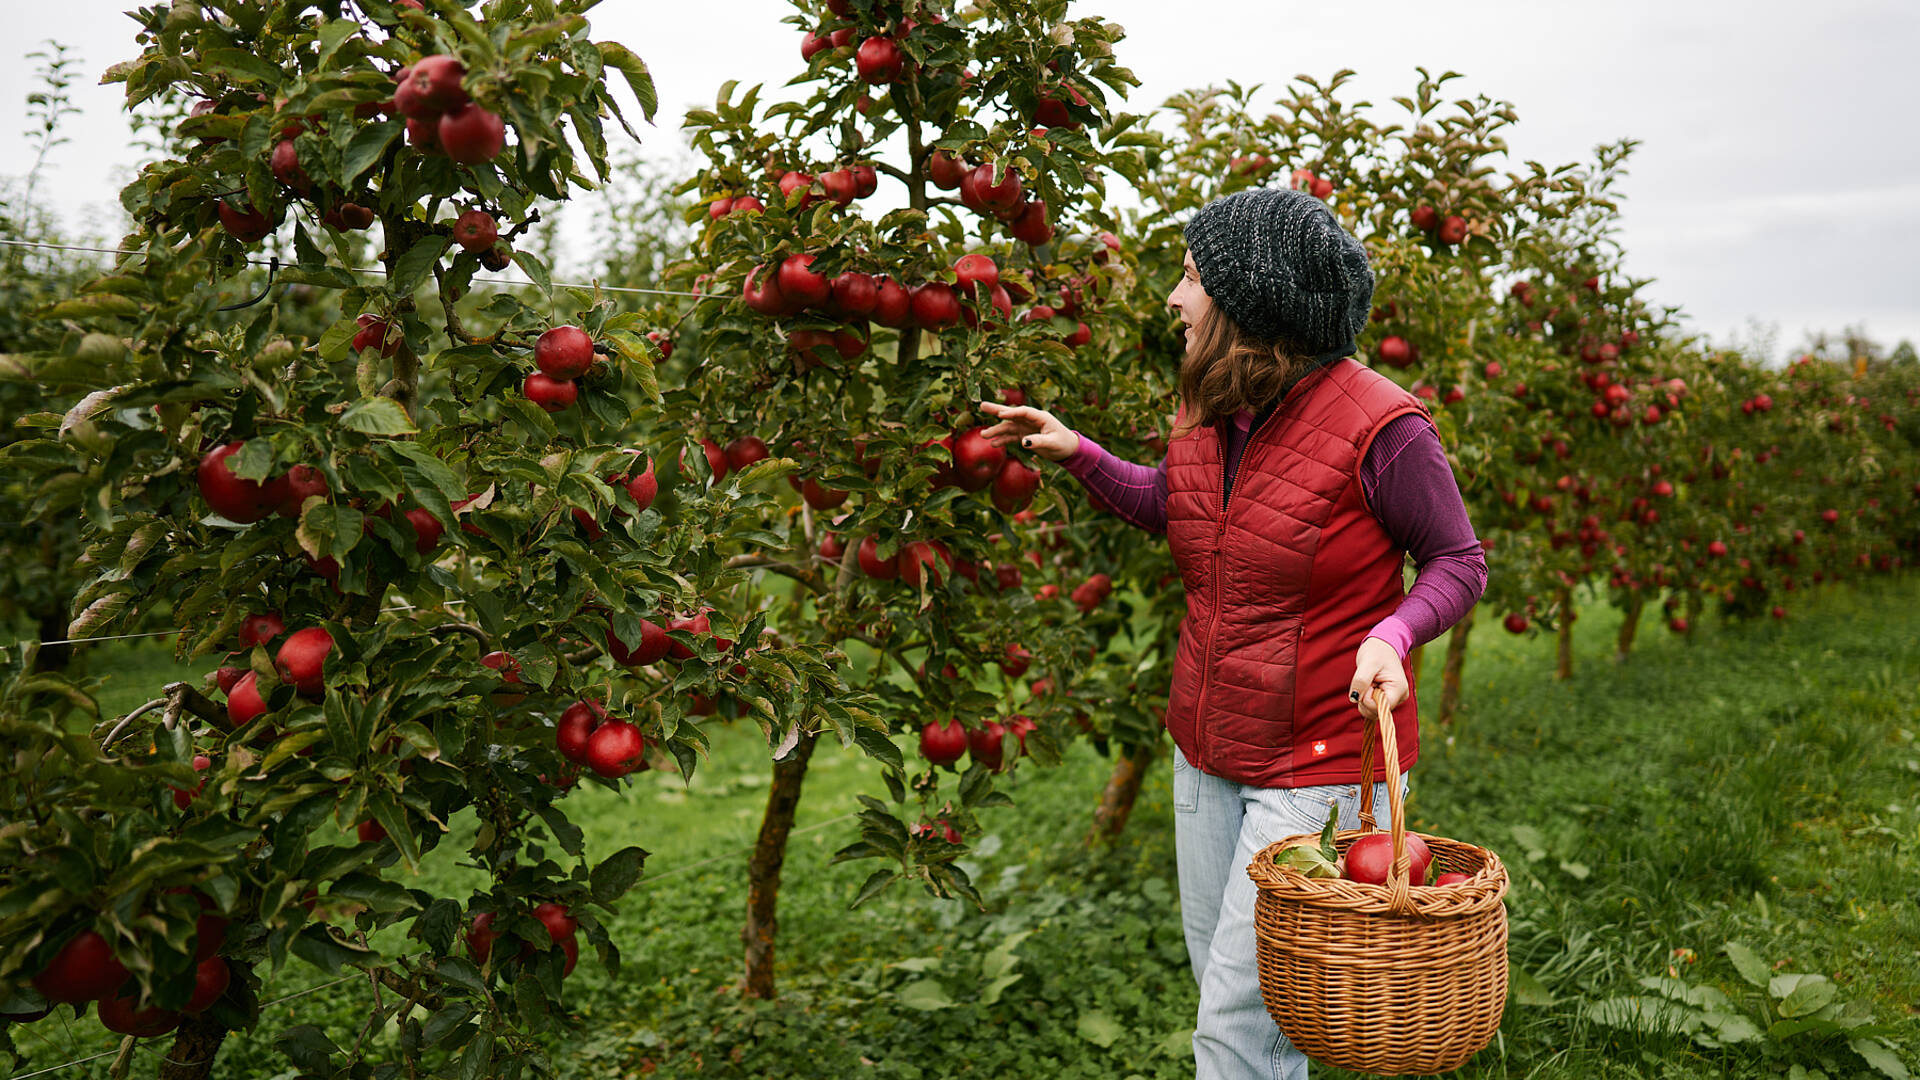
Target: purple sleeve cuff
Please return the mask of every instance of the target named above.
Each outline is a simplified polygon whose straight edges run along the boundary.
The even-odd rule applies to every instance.
[[[1415,635],[1410,625],[1397,615],[1391,615],[1377,623],[1367,636],[1373,638],[1379,638],[1391,646],[1404,664],[1414,643]]]
[[[1075,451],[1059,463],[1064,468],[1072,475],[1084,481],[1098,464],[1104,452],[1101,446],[1085,434],[1075,431],[1079,441]]]

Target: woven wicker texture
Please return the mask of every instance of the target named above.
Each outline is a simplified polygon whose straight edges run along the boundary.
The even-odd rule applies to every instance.
[[[1420,834],[1431,850],[1435,873],[1469,873],[1469,882],[1446,887],[1410,886],[1398,748],[1391,720],[1365,731],[1360,776],[1371,776],[1376,743],[1393,766],[1386,770],[1394,861],[1387,885],[1308,877],[1273,862],[1274,856],[1289,847],[1318,845],[1318,834],[1297,835],[1276,842],[1258,853],[1247,871],[1258,887],[1255,922],[1261,989],[1269,1013],[1296,1048],[1319,1064],[1385,1075],[1438,1073],[1456,1069],[1491,1041],[1499,1027],[1507,992],[1506,870],[1494,853],[1459,841]],[[1361,829],[1337,832],[1334,842],[1343,855],[1351,842],[1376,831],[1372,803],[1373,784],[1361,784]],[[1377,715],[1389,716],[1382,691],[1376,701]]]

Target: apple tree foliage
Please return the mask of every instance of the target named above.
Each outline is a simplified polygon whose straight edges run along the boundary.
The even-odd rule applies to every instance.
[[[1632,142],[1599,147],[1594,162],[1496,172],[1506,148],[1500,132],[1518,120],[1512,106],[1483,98],[1442,101],[1446,77],[1422,76],[1411,95],[1396,98],[1409,122],[1381,127],[1338,93],[1350,72],[1322,84],[1304,77],[1267,117],[1255,117],[1251,91],[1237,86],[1180,95],[1166,105],[1177,132],[1141,190],[1145,212],[1129,229],[1141,237],[1142,341],[1177,356],[1178,339],[1155,330],[1153,307],[1178,277],[1183,216],[1213,197],[1249,184],[1287,183],[1321,196],[1368,247],[1378,279],[1372,323],[1360,342],[1363,356],[1427,401],[1486,546],[1491,573],[1484,607],[1509,614],[1508,628],[1523,633],[1536,621],[1564,629],[1574,617],[1573,588],[1591,582],[1627,612],[1623,654],[1646,601],[1660,597],[1679,632],[1708,597],[1729,614],[1784,614],[1787,593],[1855,569],[1892,570],[1913,556],[1920,491],[1912,485],[1917,365],[1853,352],[1773,370],[1734,352],[1711,352],[1677,330],[1674,309],[1656,309],[1621,265],[1617,191]]]
[[[1041,407],[1078,410],[1091,401],[1143,404],[1165,390],[1120,340],[1107,300],[1132,286],[1133,258],[1109,231],[1108,178],[1137,171],[1135,118],[1114,111],[1134,79],[1113,57],[1120,28],[1097,18],[1069,18],[1065,2],[954,4],[913,0],[837,0],[796,5],[797,100],[766,104],[759,88],[726,83],[712,107],[691,111],[685,124],[706,165],[682,189],[699,236],[679,278],[702,295],[680,313],[674,334],[678,382],[661,381],[665,413],[705,440],[711,460],[771,455],[721,483],[773,492],[756,523],[779,541],[757,567],[754,584],[715,600],[738,619],[762,611],[782,634],[860,655],[856,686],[875,700],[890,734],[914,742],[927,725],[957,721],[973,746],[959,761],[911,760],[880,747],[888,790],[867,797],[859,839],[837,858],[880,860],[855,902],[908,878],[937,894],[979,899],[956,861],[981,827],[977,812],[1008,800],[994,780],[1023,756],[1051,765],[1076,734],[1113,735],[1112,716],[1130,716],[1140,739],[1155,731],[1153,665],[1161,634],[1132,635],[1133,618],[1153,605],[1165,557],[1115,525],[1090,526],[1079,489],[1021,451],[981,448],[972,433],[993,422],[975,403],[1014,396]],[[977,279],[981,255],[991,260],[992,280]],[[768,732],[780,761],[793,754]]]
[[[26,1019],[67,998],[125,1034],[173,1034],[164,1076],[207,1076],[225,1034],[260,1026],[262,976],[293,962],[327,974],[357,971],[380,987],[362,1033],[262,1024],[304,1076],[456,1069],[469,1076],[548,1073],[544,1037],[567,1026],[562,984],[583,944],[617,968],[606,914],[643,871],[639,846],[587,860],[565,795],[652,762],[694,769],[705,737],[662,697],[723,673],[778,726],[831,729],[851,743],[873,702],[841,684],[831,651],[762,637],[762,617],[716,612],[708,632],[672,632],[681,660],[638,671],[613,663],[604,642],[693,611],[746,575],[728,562],[777,542],[755,520],[768,496],[680,474],[681,429],[663,420],[645,319],[553,285],[541,259],[510,244],[537,206],[605,178],[616,71],[650,114],[653,92],[642,61],[617,43],[592,41],[583,3],[493,2],[475,14],[450,1],[182,2],[139,10],[141,54],[109,71],[134,104],[195,99],[168,157],[148,163],[121,196],[136,225],[111,269],[41,311],[49,341],[6,360],[5,378],[42,390],[4,469],[31,478],[32,514],[82,524],[84,577],[66,632],[84,638],[178,626],[177,658],[227,653],[231,694],[175,682],[129,716],[101,716],[89,684],[7,663],[0,719],[10,766],[0,784],[0,1012]],[[537,336],[563,323],[581,326],[603,347],[567,409],[547,413],[524,392]],[[557,752],[557,716],[583,700],[644,731],[645,751],[581,768]],[[433,56],[443,122],[410,132],[398,72]],[[484,888],[438,896],[414,872],[441,847],[486,872]],[[281,316],[282,285],[335,292],[340,315],[314,335]],[[536,284],[532,292],[470,295],[481,266],[512,263]],[[226,312],[260,276],[244,262],[272,250],[279,265],[261,302]],[[473,212],[499,223],[493,247],[456,245],[455,222]],[[651,464],[662,492],[644,511],[628,483]],[[355,272],[361,236],[374,231],[379,273]],[[202,1002],[209,963],[226,985]]]

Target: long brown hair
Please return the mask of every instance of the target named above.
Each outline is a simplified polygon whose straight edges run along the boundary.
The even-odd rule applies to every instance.
[[[1257,412],[1277,400],[1284,389],[1309,367],[1312,359],[1298,344],[1284,338],[1271,344],[1252,336],[1215,305],[1193,325],[1190,341],[1179,368],[1179,392],[1184,409],[1180,424],[1172,432],[1171,439],[1182,438],[1201,426],[1225,422],[1243,409]]]

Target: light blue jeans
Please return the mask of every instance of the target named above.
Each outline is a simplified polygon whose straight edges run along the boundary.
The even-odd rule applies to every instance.
[[[1181,908],[1190,960],[1201,994],[1193,1042],[1198,1080],[1306,1080],[1308,1060],[1292,1046],[1266,1011],[1259,984],[1254,927],[1255,886],[1246,871],[1254,856],[1268,844],[1291,835],[1318,832],[1325,824],[1330,799],[1340,806],[1339,828],[1360,828],[1358,784],[1270,789],[1237,784],[1194,768],[1175,747],[1173,789]],[[1386,825],[1388,800],[1385,782],[1375,784],[1374,805],[1377,822]]]

